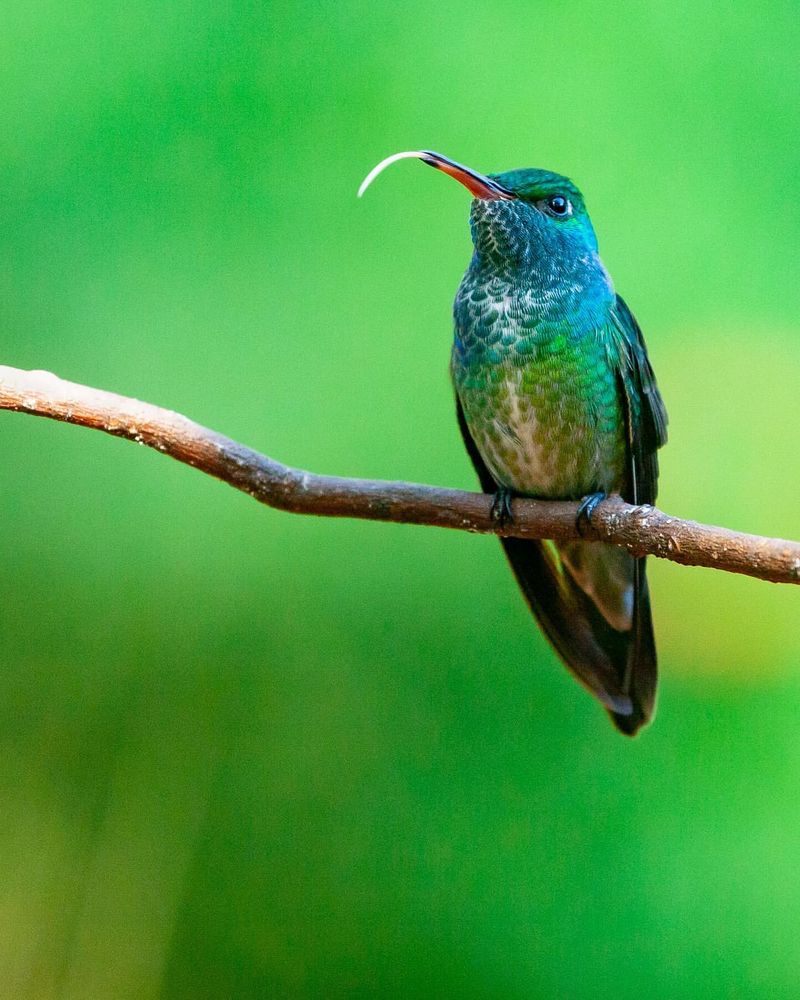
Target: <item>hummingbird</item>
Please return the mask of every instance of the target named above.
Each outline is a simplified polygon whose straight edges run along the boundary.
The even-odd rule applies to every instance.
[[[657,451],[666,441],[667,416],[639,325],[622,297],[617,294],[599,255],[597,239],[581,192],[568,178],[548,170],[529,168],[485,175],[430,150],[397,153],[377,165],[363,182],[358,195],[394,160],[414,157],[459,181],[471,194],[470,227],[474,251],[453,303],[454,335],[450,365],[459,428],[483,491],[494,495],[493,514],[502,521],[511,516],[511,497],[518,496],[579,501],[578,529],[590,523],[593,509],[612,492],[637,505],[655,503],[658,477]],[[633,736],[653,715],[657,682],[657,661],[644,560],[619,547],[583,539],[559,542],[506,538],[500,540],[523,594],[546,637],[571,673],[605,707],[618,731]]]

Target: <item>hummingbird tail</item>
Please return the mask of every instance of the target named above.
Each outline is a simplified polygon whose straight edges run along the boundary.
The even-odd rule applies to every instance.
[[[622,629],[612,626],[593,599],[576,582],[564,566],[554,543],[508,538],[501,541],[521,589],[540,626],[564,663],[580,683],[603,703],[616,727],[627,735],[633,735],[652,718],[655,699],[657,668],[644,559],[630,559],[633,590],[633,603],[630,627]]]

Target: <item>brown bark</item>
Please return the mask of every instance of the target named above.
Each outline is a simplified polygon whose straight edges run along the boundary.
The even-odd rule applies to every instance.
[[[437,526],[507,536],[563,540],[577,538],[575,502],[514,499],[512,523],[500,527],[491,517],[491,496],[419,484],[323,476],[289,467],[169,410],[112,393],[64,381],[45,371],[24,371],[0,365],[0,408],[85,426],[141,443],[229,484],[269,506],[295,513]],[[584,537],[623,546],[636,555],[651,555],[687,565],[704,566],[782,583],[800,583],[800,543],[751,535],[672,517],[653,507],[635,507],[614,496],[597,506]]]

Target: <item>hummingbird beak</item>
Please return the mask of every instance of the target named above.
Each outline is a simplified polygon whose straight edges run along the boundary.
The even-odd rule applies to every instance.
[[[404,158],[416,158],[454,178],[467,188],[475,198],[483,200],[512,200],[517,196],[494,180],[454,161],[440,154],[430,151],[409,151],[394,154],[384,159],[373,168],[362,183],[358,191],[358,197],[361,197],[373,180],[391,163]]]

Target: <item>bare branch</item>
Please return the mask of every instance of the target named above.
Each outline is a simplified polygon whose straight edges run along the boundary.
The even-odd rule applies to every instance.
[[[85,426],[141,443],[229,484],[269,506],[296,513],[437,526],[506,536],[566,540],[578,537],[575,525],[577,503],[520,499],[513,500],[513,524],[500,527],[491,518],[491,496],[418,484],[323,476],[291,468],[169,410],[112,393],[61,380],[51,373],[0,366],[0,408]],[[655,508],[630,506],[618,497],[611,497],[596,508],[587,538],[620,545],[636,555],[652,555],[687,565],[705,566],[781,583],[800,584],[800,543],[751,535],[671,517]]]

